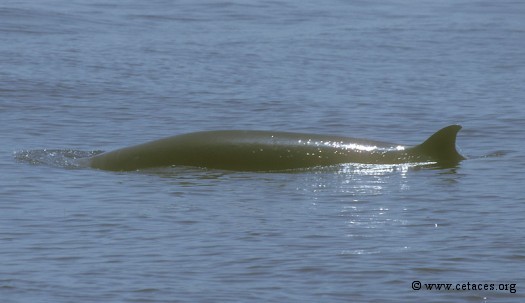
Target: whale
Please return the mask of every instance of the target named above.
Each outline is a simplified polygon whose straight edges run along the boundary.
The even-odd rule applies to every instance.
[[[456,166],[460,161],[466,159],[456,150],[456,139],[461,125],[450,125],[439,130],[419,145],[407,146],[393,143],[340,136],[287,132],[251,130],[230,130],[204,131],[178,135],[102,153],[89,158],[80,159],[82,164],[98,169],[113,171],[131,171],[156,167],[177,166],[189,166],[216,169],[244,171],[279,171],[349,163],[364,164],[392,164],[415,163],[436,164],[442,167]]]
[[[451,125],[441,129],[433,134],[422,143],[414,146],[408,146],[392,143],[341,136],[288,132],[252,130],[230,130],[202,131],[178,135],[98,154],[88,158],[79,159],[81,164],[97,169],[112,171],[132,171],[157,167],[178,166],[186,166],[239,171],[280,171],[350,163],[373,164],[430,163],[445,167],[455,166],[465,158],[456,150],[456,138],[461,126]]]

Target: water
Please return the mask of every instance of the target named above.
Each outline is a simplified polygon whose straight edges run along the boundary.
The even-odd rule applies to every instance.
[[[524,173],[525,6],[521,1],[290,1],[81,1],[3,1],[0,5],[0,172],[0,297],[3,302],[515,302],[525,300]],[[457,140],[463,154],[471,158],[452,169],[432,169],[402,166],[344,166],[284,173],[241,173],[178,167],[123,173],[113,173],[75,167],[68,159],[185,132],[219,129],[259,129],[324,133],[417,145],[441,127],[454,123],[464,125]],[[412,283],[495,284],[495,290],[412,290]]]

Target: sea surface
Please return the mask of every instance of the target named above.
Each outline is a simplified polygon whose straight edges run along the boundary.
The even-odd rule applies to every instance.
[[[94,0],[0,1],[0,301],[4,303],[122,302],[525,302],[525,1],[444,0],[318,1]],[[405,165],[366,166],[353,164],[273,173],[237,172],[184,167],[171,167],[129,172],[109,172],[76,166],[74,158],[187,132],[222,129],[255,129],[320,133],[386,141],[409,145],[419,144],[438,129],[451,124],[462,124],[457,146],[468,159],[453,168],[438,169]],[[428,290],[432,283],[451,283],[453,290]]]

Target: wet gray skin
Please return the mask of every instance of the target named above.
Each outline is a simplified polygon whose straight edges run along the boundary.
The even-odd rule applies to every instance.
[[[431,162],[446,166],[456,164],[465,158],[456,151],[456,137],[461,125],[451,125],[438,131],[421,144],[412,147],[383,142],[337,136],[270,131],[234,130],[200,132],[178,135],[100,154],[80,161],[93,168],[116,171],[128,171],[154,167],[178,165],[242,171],[273,171],[333,165],[342,163],[391,164]]]

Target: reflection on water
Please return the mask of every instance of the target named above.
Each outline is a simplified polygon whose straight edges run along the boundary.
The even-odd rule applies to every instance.
[[[389,164],[356,164],[352,163],[309,169],[311,173],[308,184],[313,187],[313,192],[324,191],[328,188],[334,190],[333,186],[337,184],[337,192],[343,194],[372,196],[382,194],[384,190],[385,185],[392,186],[392,179],[398,179],[399,190],[408,190],[409,186],[406,180],[410,172],[424,168],[433,168],[434,162],[425,162],[423,163]],[[334,177],[338,182],[335,182]]]
[[[417,245],[411,242],[411,228],[406,228],[414,223],[410,216],[414,209],[412,204],[413,198],[408,198],[414,190],[419,192],[420,181],[423,174],[429,173],[433,174],[435,170],[455,176],[455,169],[443,169],[439,167],[434,167],[432,163],[413,163],[409,164],[383,165],[361,164],[348,164],[319,168],[303,175],[303,189],[312,200],[312,209],[321,215],[326,209],[337,210],[337,213],[326,214],[328,224],[334,224],[338,225],[339,236],[345,239],[342,243],[338,255],[367,255],[383,253],[396,253],[408,251]]]
[[[342,174],[355,173],[362,175],[373,176],[380,176],[392,173],[399,173],[403,176],[406,176],[406,174],[410,169],[414,169],[435,164],[435,162],[422,162],[420,163],[392,164],[347,164],[341,165],[338,173]]]

